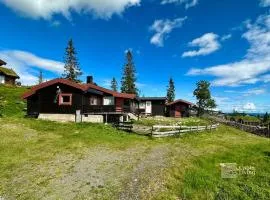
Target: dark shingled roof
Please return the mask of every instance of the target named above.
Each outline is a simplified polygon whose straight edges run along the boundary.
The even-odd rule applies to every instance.
[[[21,78],[11,69],[10,69],[0,66],[0,73],[2,73],[7,76],[10,76],[16,78]]]
[[[110,94],[115,97],[130,99],[134,99],[136,96],[135,94],[121,93],[110,90],[93,84],[84,84],[76,83],[72,81],[65,79],[57,78],[59,79],[54,79],[40,84],[32,87],[31,90],[30,90],[25,93],[24,93],[22,97],[25,99],[31,96],[37,92],[35,91],[41,90],[39,89],[45,88],[54,84],[61,83],[78,89],[84,92],[88,91],[89,89],[93,89],[99,91]]]
[[[182,103],[187,104],[193,106],[194,106],[196,105],[192,103],[181,99],[177,99],[179,100],[174,100],[176,101],[168,103],[165,105],[169,106],[177,103]]]

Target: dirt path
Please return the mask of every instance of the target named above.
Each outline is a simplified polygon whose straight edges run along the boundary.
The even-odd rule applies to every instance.
[[[168,159],[167,155],[169,151],[168,146],[163,145],[150,149],[149,153],[145,155],[139,163],[135,166],[133,171],[124,189],[121,193],[119,199],[124,200],[148,199],[152,197],[156,192],[162,190],[163,184],[163,172],[168,165]]]
[[[6,195],[12,199],[26,199],[30,198],[39,199],[63,199],[67,200],[76,199],[138,199],[142,196],[147,197],[162,187],[161,177],[162,173],[166,166],[166,155],[169,149],[163,145],[162,146],[148,147],[137,146],[123,150],[114,150],[103,147],[86,149],[82,155],[56,155],[53,160],[37,165],[27,165],[14,173],[14,178],[5,184],[9,187],[10,193]]]

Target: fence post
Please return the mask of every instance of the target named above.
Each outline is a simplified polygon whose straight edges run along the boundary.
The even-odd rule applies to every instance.
[[[151,132],[151,138],[153,135],[153,127],[152,125]]]
[[[270,137],[270,122],[268,125],[268,137]]]
[[[181,132],[181,126],[180,124],[179,131],[179,135]]]

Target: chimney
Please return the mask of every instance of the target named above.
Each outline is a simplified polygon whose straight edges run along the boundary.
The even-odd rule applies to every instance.
[[[87,76],[87,84],[93,84],[93,76]]]

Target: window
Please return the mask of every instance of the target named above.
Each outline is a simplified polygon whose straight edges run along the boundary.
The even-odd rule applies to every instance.
[[[72,94],[66,94],[62,93],[64,94],[59,94],[59,105],[72,105]]]
[[[90,96],[90,105],[98,105],[98,101],[97,97],[92,96],[91,98]]]
[[[141,109],[145,109],[145,102],[140,102],[139,105],[140,110]]]
[[[111,96],[107,97],[104,97],[103,100],[103,104],[106,105],[114,105],[114,97],[109,97]]]
[[[5,77],[2,75],[0,75],[0,84],[4,84],[5,82]]]

